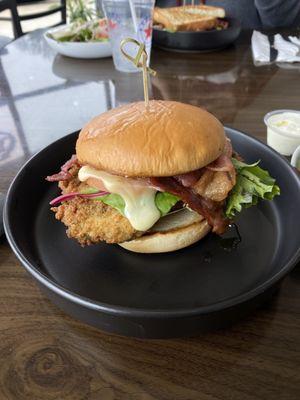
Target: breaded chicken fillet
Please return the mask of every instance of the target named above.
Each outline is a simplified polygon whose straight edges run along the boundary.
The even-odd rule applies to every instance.
[[[87,199],[76,197],[62,203],[57,207],[50,208],[55,214],[56,219],[62,221],[67,227],[67,234],[69,238],[75,238],[82,245],[87,245],[104,241],[108,243],[119,243],[133,239],[141,234],[132,227],[129,220],[112,207],[94,199]],[[79,181],[78,176],[79,165],[75,163],[68,172],[72,175],[69,180],[59,181],[59,186],[63,194],[82,191],[88,188],[88,185]]]

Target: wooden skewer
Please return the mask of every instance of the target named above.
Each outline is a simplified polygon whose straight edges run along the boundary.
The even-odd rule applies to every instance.
[[[121,41],[120,48],[122,54],[138,68],[142,68],[143,76],[144,98],[146,108],[149,104],[149,99],[148,78],[148,73],[154,76],[156,75],[156,71],[147,66],[147,60],[148,56],[144,44],[137,41],[137,40],[130,38],[126,38]],[[138,46],[138,50],[135,58],[128,54],[124,49],[124,46],[128,43],[132,43]]]

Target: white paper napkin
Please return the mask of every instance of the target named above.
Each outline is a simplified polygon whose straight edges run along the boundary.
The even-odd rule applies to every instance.
[[[288,37],[290,41],[298,46],[299,46],[299,51],[300,49],[300,38],[298,38],[294,36],[290,36]]]
[[[283,39],[283,38],[280,34],[276,34],[274,38],[274,47],[278,52],[278,54],[276,60],[278,62],[300,62],[300,56],[299,47],[295,44],[290,42],[290,41]]]
[[[270,62],[270,45],[268,37],[260,32],[254,30],[252,36],[251,41],[253,58],[255,62],[259,62],[266,63]]]

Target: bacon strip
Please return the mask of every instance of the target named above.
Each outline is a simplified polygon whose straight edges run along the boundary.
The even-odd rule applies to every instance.
[[[190,187],[195,185],[205,172],[205,168],[209,170],[219,172],[219,171],[226,172],[231,172],[235,169],[231,161],[232,153],[233,152],[231,143],[230,139],[227,138],[223,153],[214,161],[205,167],[198,170],[194,171],[184,174],[173,176],[177,181],[185,187]]]
[[[45,179],[50,182],[64,181],[69,179],[73,176],[69,173],[70,168],[74,165],[78,163],[77,157],[76,155],[72,155],[71,159],[69,160],[61,167],[61,171],[58,173],[46,177]]]
[[[228,156],[227,157],[231,158],[232,157],[233,149],[231,144],[231,140],[228,138],[226,138],[226,143],[224,149],[224,154]]]
[[[235,168],[234,167],[231,160],[227,155],[223,154],[222,155],[215,160],[215,161],[205,167],[208,169],[208,170],[221,172],[228,172]]]
[[[231,160],[232,154],[232,148],[231,141],[227,138],[223,154],[222,154],[214,161],[205,167],[209,170],[214,171],[230,172],[235,169],[234,168],[234,167]]]
[[[154,178],[149,178],[151,183],[155,187],[160,188],[160,190],[169,192],[178,196],[192,209],[202,215],[206,219],[208,223],[212,228],[213,232],[220,234],[224,233],[229,222],[223,215],[223,203],[219,203],[206,199],[201,196],[194,193],[192,189],[182,186],[176,179],[167,177],[160,177],[162,178],[152,177]]]
[[[199,169],[199,170],[194,171],[184,174],[174,176],[174,177],[179,183],[185,187],[189,187],[192,186],[199,180],[203,173],[203,169]]]

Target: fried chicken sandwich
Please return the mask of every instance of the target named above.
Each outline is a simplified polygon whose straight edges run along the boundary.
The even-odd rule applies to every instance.
[[[116,243],[128,250],[144,253],[157,253],[177,250],[195,243],[210,231],[219,234],[223,234],[236,212],[247,206],[257,203],[258,198],[272,199],[280,190],[268,173],[255,164],[245,164],[240,157],[233,152],[230,140],[226,138],[223,126],[215,117],[201,108],[172,101],[159,101],[151,100],[147,108],[143,102],[132,103],[106,112],[95,118],[81,130],[76,145],[76,154],[62,166],[60,172],[45,178],[49,181],[57,181],[62,194],[50,203],[57,219],[62,221],[67,227],[67,235],[78,240],[82,246],[100,242]]]

